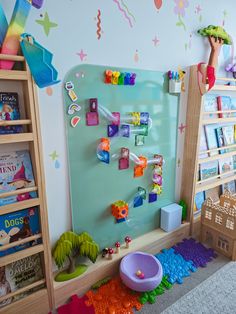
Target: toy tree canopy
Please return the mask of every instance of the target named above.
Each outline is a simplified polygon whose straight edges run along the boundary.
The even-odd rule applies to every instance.
[[[208,27],[197,30],[200,35],[208,37],[208,36],[212,36],[218,38],[220,38],[224,40],[224,44],[231,45],[232,43],[232,41],[228,33],[220,26],[209,25]]]

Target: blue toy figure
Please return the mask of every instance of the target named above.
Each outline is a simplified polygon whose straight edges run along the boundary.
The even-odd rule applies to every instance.
[[[41,88],[56,84],[61,81],[57,79],[58,73],[54,67],[53,68],[52,62],[53,54],[36,42],[33,36],[29,34],[25,33],[21,35],[21,43],[20,43],[22,51],[29,67],[36,84]]]

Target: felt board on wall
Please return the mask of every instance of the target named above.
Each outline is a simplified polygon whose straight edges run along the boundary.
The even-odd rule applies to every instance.
[[[64,83],[71,81],[74,85],[74,90],[78,97],[77,103],[82,109],[73,115],[68,115],[68,107],[72,102],[66,89],[63,90],[64,97],[66,133],[67,141],[71,204],[73,231],[78,232],[87,231],[92,235],[95,241],[99,243],[100,247],[112,246],[116,241],[124,242],[124,238],[127,234],[134,238],[160,227],[160,207],[167,205],[175,201],[175,177],[178,105],[179,97],[168,94],[168,84],[165,73],[154,71],[109,67],[113,71],[137,73],[135,86],[125,85],[113,85],[104,83],[104,73],[108,67],[90,65],[78,65],[69,71],[65,78]],[[120,112],[121,116],[131,112],[149,112],[152,122],[152,126],[143,146],[135,146],[135,136],[131,134],[130,138],[120,137],[111,140],[110,155],[120,153],[121,147],[126,147],[138,156],[142,155],[150,159],[155,154],[163,155],[165,162],[163,169],[163,191],[156,202],[148,203],[148,196],[141,207],[130,208],[128,218],[125,222],[117,223],[111,213],[110,205],[117,200],[123,200],[129,203],[134,196],[139,186],[149,191],[152,183],[152,166],[148,166],[143,177],[133,178],[134,163],[130,162],[129,170],[118,170],[118,160],[111,159],[110,164],[106,164],[98,160],[96,153],[100,138],[107,137],[107,126],[109,122],[100,114],[100,122],[98,126],[86,126],[86,114],[89,110],[89,98],[97,98],[99,104],[113,112]],[[80,120],[76,127],[71,127],[71,118],[76,115],[80,116]]]

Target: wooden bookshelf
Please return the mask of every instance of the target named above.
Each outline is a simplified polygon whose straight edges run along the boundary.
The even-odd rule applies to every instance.
[[[34,198],[12,204],[1,206],[0,211],[0,216],[36,206],[38,207],[40,226],[40,233],[5,245],[0,248],[1,251],[23,244],[35,241],[41,239],[41,243],[29,247],[11,254],[6,255],[0,258],[0,267],[8,265],[11,263],[36,254],[39,254],[43,269],[43,278],[22,288],[0,297],[0,302],[6,299],[14,297],[24,293],[25,296],[20,299],[0,308],[0,314],[31,313],[44,314],[50,312],[54,307],[54,298],[52,274],[51,249],[49,239],[47,212],[45,190],[45,186],[42,151],[39,117],[39,112],[36,87],[24,57],[20,55],[14,56],[0,54],[0,60],[11,60],[17,62],[17,70],[0,70],[0,81],[6,83],[9,81],[18,81],[17,83],[21,88],[23,92],[23,101],[25,117],[20,120],[8,121],[0,121],[0,126],[5,126],[20,125],[24,126],[24,132],[17,134],[6,134],[0,135],[0,145],[9,144],[13,146],[17,144],[17,151],[20,143],[28,143],[28,147],[32,163],[35,186],[0,194],[0,198],[36,191],[38,198]],[[40,289],[34,292],[35,288]],[[30,291],[30,294],[25,294]]]
[[[191,223],[191,233],[196,235],[196,223],[194,228],[192,224],[200,219],[193,214],[194,206],[194,200],[196,193],[208,190],[236,179],[236,169],[229,172],[215,176],[205,180],[198,180],[199,165],[206,162],[219,160],[236,155],[236,148],[236,144],[208,150],[204,151],[199,151],[200,147],[200,140],[202,128],[204,125],[213,124],[224,124],[228,123],[232,124],[236,124],[236,117],[218,118],[211,118],[205,117],[210,114],[229,113],[235,113],[236,110],[219,111],[209,112],[204,112],[204,97],[200,93],[197,78],[197,66],[190,66],[188,98],[186,121],[187,126],[185,133],[185,147],[183,159],[183,165],[181,198],[185,200],[188,206],[188,218]],[[236,85],[223,85],[229,82],[236,84],[236,79],[218,78],[213,90],[218,92],[223,91],[225,95],[225,91],[236,91]],[[222,154],[201,158],[200,156],[204,154],[209,154],[213,152],[218,152],[224,149],[235,149],[235,150]],[[199,222],[197,225],[200,226]]]

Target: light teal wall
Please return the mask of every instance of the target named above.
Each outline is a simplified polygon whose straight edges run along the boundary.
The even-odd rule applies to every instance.
[[[54,63],[58,70],[60,78],[63,79],[65,75],[73,66],[84,63],[107,65],[167,71],[171,68],[193,64],[202,60],[206,61],[209,51],[206,41],[196,35],[196,30],[200,27],[210,24],[225,24],[225,27],[235,40],[236,36],[235,0],[220,1],[216,0],[194,0],[188,1],[189,5],[184,11],[185,15],[181,19],[183,24],[177,26],[179,19],[174,10],[177,1],[171,0],[162,0],[163,4],[159,11],[154,4],[154,0],[85,0],[46,0],[43,8],[39,10],[33,9],[27,22],[26,31],[32,34],[41,43],[54,53]],[[52,88],[53,95],[49,97],[45,90],[41,90],[39,94],[45,168],[50,229],[51,238],[53,243],[62,232],[71,228],[71,220],[69,196],[69,183],[68,179],[63,109],[62,86],[59,84]],[[59,25],[51,29],[48,36],[44,32],[43,27],[36,22],[44,17],[47,11],[50,20]],[[15,0],[0,0],[9,18],[12,10]],[[97,39],[97,15],[99,9],[101,13],[101,27],[102,31],[100,40]],[[220,60],[221,66],[229,55],[229,51],[225,50],[221,52]],[[55,149],[59,156],[55,168],[55,162],[49,156]],[[78,54],[82,49],[87,56],[82,61]],[[159,41],[155,46],[153,40],[156,36]],[[121,6],[125,12],[118,9],[117,1]],[[130,19],[132,27],[128,24]]]

